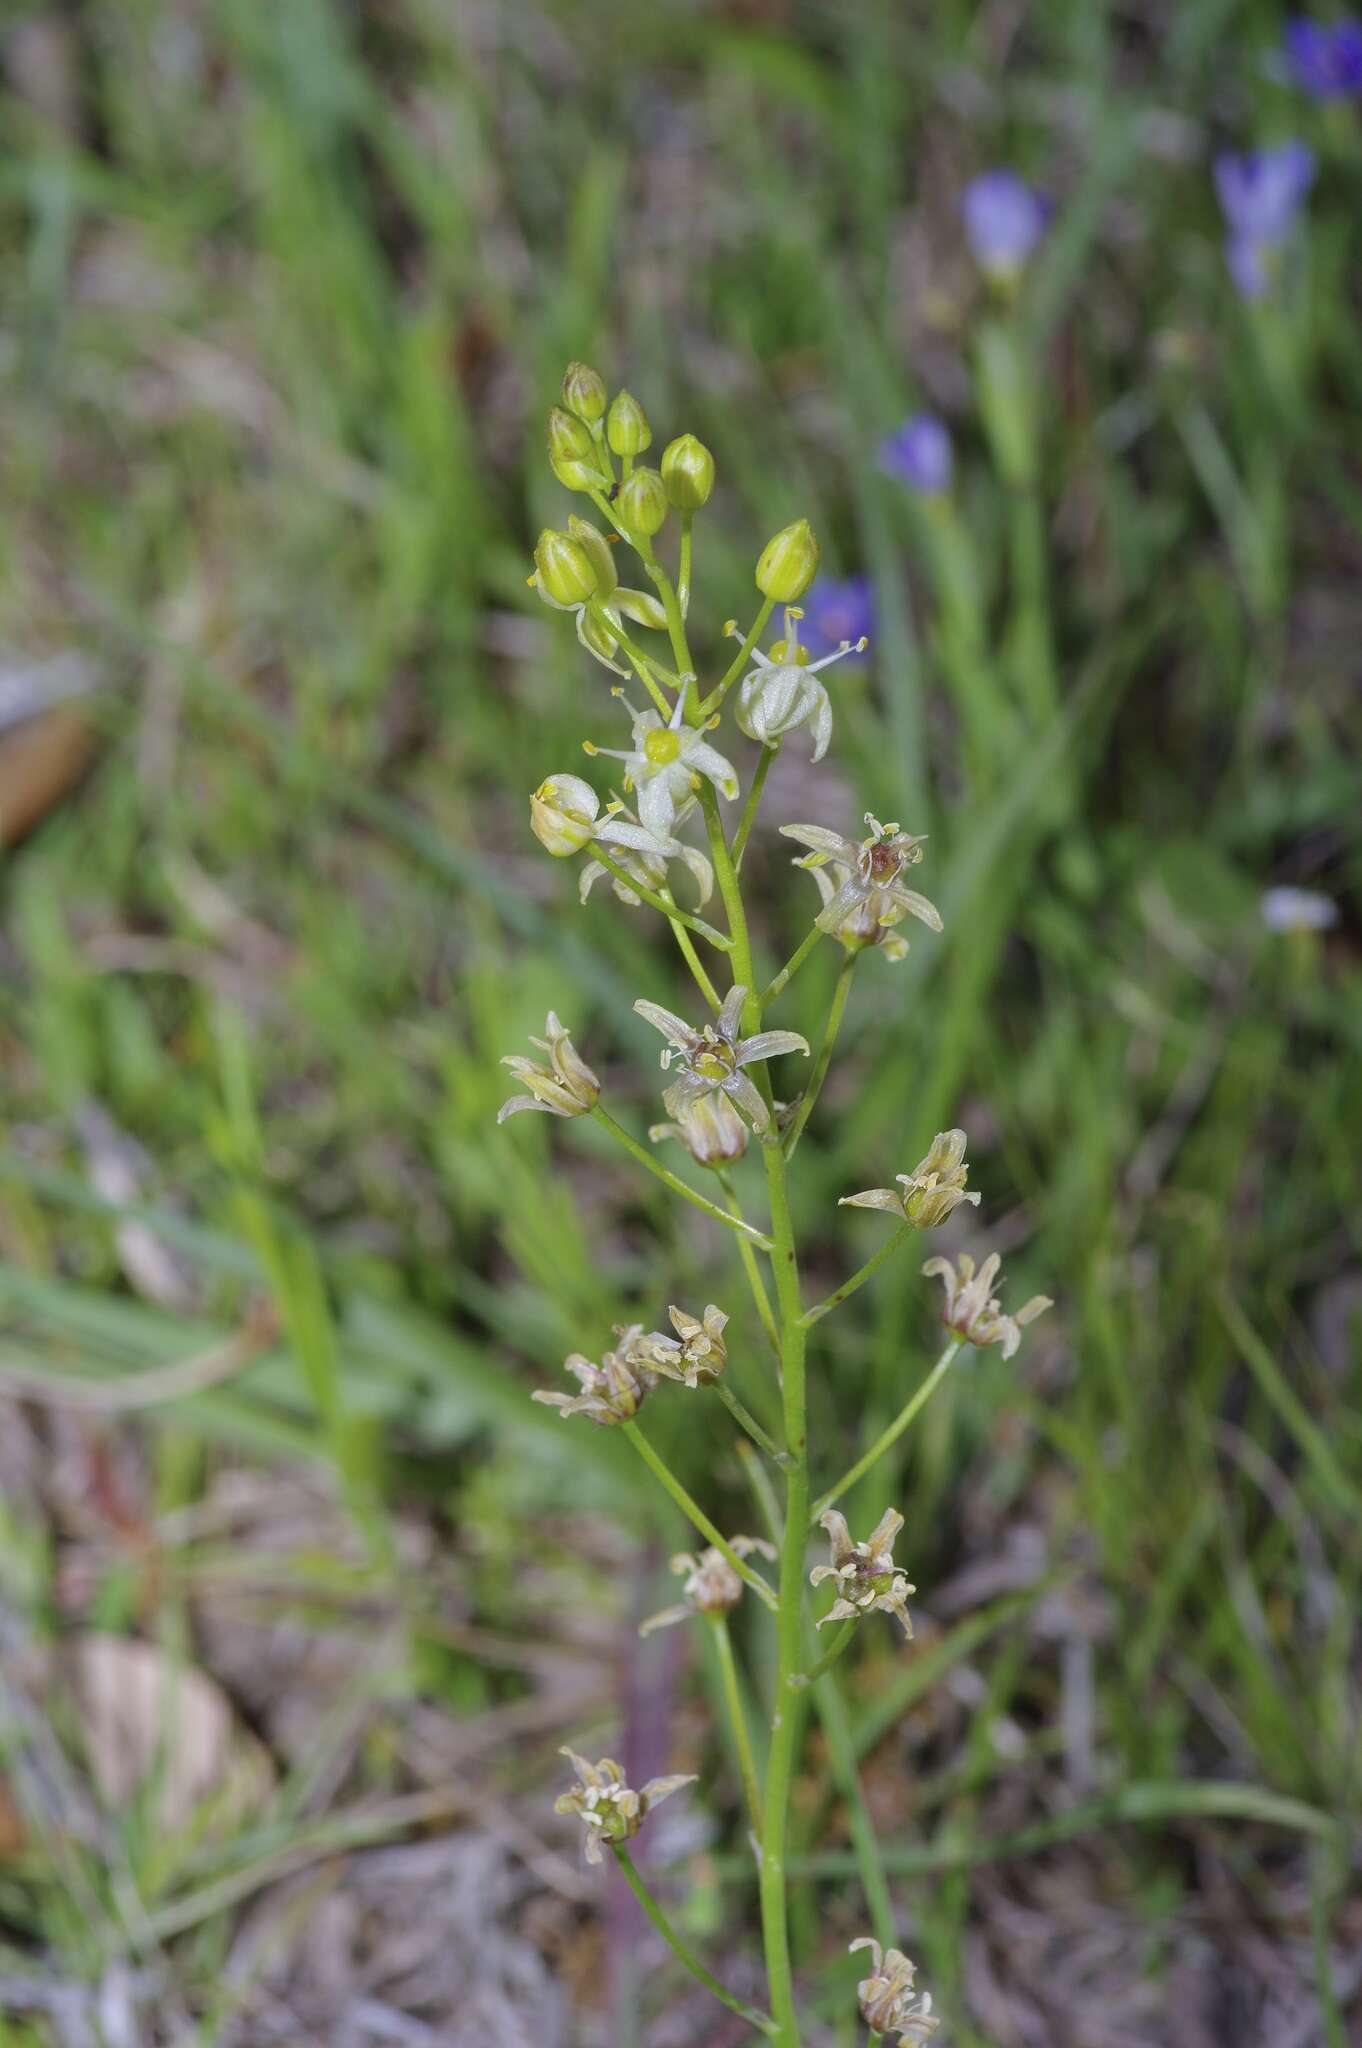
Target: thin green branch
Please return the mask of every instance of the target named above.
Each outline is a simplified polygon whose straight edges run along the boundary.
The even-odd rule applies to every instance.
[[[873,1256],[833,1293],[806,1311],[802,1321],[809,1327],[843,1303],[871,1278],[878,1269],[889,1259],[915,1227],[906,1221],[881,1246]]]
[[[618,1425],[667,1492],[693,1526],[722,1556],[743,1582],[752,1589],[773,1612],[777,1604],[775,1595],[766,1581],[741,1558],[672,1472],[634,1420],[627,1420]]]
[[[673,1192],[764,1251],[773,1249],[773,1241],[740,1218],[717,1206],[688,1185],[651,1155],[639,1141],[632,1137],[598,1102],[590,1112],[634,1158]]]
[[[792,1158],[816,1102],[829,1068],[833,1051],[842,1020],[858,955],[853,952],[845,952],[840,966],[829,1012],[809,1083],[805,1091],[794,1120],[784,1140],[784,1155],[787,1161]]]
[[[815,924],[782,968],[762,992],[760,999],[763,1009],[782,993],[817,946],[825,933]]]
[[[671,718],[672,708],[659,685],[658,678],[673,688],[680,688],[679,682],[666,667],[636,645],[615,617],[606,613],[602,600],[594,598],[588,600],[587,609],[595,623],[621,647],[629,657],[640,680],[648,691],[663,720]]]
[[[790,1465],[789,1454],[782,1450],[727,1384],[727,1380],[719,1380],[716,1385],[720,1398],[739,1425],[759,1448],[783,1468]]]
[[[666,1942],[682,1965],[720,2002],[763,2034],[772,2035],[773,2025],[770,2016],[749,2005],[728,1990],[709,1972],[677,1934],[666,1914],[653,1897],[624,1845],[616,1842],[613,1846],[617,1863],[649,1921]]]
[[[669,915],[669,921],[678,946],[702,994],[711,1007],[717,1011],[721,1006],[721,999],[702,963],[679,915]],[[671,890],[667,888],[659,892],[663,902],[675,904],[675,900]]]
[[[754,824],[769,770],[780,750],[780,744],[778,740],[774,745],[764,745],[761,752],[732,846],[732,856],[735,872],[740,874],[744,850]]]
[[[885,1949],[893,1945],[895,1930],[893,1909],[876,1834],[861,1787],[843,1700],[835,1678],[826,1674],[814,1686],[815,1703],[823,1728],[833,1769],[845,1802],[860,1878],[875,1935]]]
[[[811,1512],[811,1521],[816,1523],[821,1515],[864,1476],[910,1425],[940,1384],[961,1347],[961,1339],[951,1338],[929,1375],[866,1453],[815,1504]]]
[[[764,598],[751,628],[729,668],[719,682],[702,702],[699,708],[700,717],[707,718],[720,708],[729,690],[744,670],[753,650],[771,615],[775,601],[770,598]]]
[[[849,1644],[856,1628],[859,1617],[844,1619],[835,1630],[830,1647],[806,1673],[798,1674],[790,1683],[798,1689],[814,1684],[828,1672]]]
[[[771,1540],[779,1550],[783,1540],[784,1523],[766,1465],[757,1455],[752,1445],[744,1438],[739,1438],[734,1445]]]
[[[728,953],[734,949],[732,939],[704,921],[680,909],[669,893],[664,897],[642,883],[620,865],[597,840],[591,843],[592,854],[612,875],[639,897],[661,913],[671,923],[695,932],[721,951]]]
[[[762,1832],[761,1802],[749,1725],[726,1615],[718,1613],[708,1616],[716,1650],[725,1702],[731,1726],[753,1833],[759,1845]]]
[[[745,1237],[739,1237],[738,1247],[759,1319],[775,1354],[778,1359],[780,1346],[779,1335],[766,1286],[750,1243]],[[728,1199],[729,1211],[736,1218],[743,1220],[740,1204],[728,1169],[717,1169],[717,1178]]]
[[[692,573],[692,548],[693,512],[686,510],[681,513],[681,521],[677,585],[677,595],[683,619],[688,616]]]

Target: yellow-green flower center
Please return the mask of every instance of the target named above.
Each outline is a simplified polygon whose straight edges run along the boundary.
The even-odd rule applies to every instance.
[[[681,737],[677,732],[668,728],[660,728],[649,731],[644,740],[643,749],[644,757],[651,766],[658,768],[672,764],[679,758],[681,750]]]

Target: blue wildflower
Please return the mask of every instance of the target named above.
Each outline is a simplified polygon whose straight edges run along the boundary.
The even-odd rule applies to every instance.
[[[1001,282],[1013,282],[1018,277],[1047,227],[1050,209],[1046,199],[1010,170],[993,170],[974,178],[964,192],[962,207],[966,235],[976,260],[987,275]]]
[[[953,452],[949,431],[941,420],[929,413],[921,413],[907,419],[894,433],[881,442],[878,453],[880,467],[885,473],[920,493],[938,494],[950,488],[953,472]]]
[[[869,578],[863,574],[840,580],[824,577],[817,580],[803,600],[804,617],[799,629],[800,636],[811,652],[817,654],[840,648],[849,642],[854,650],[859,641],[874,637],[875,613],[873,589]]]
[[[1307,145],[1296,140],[1275,147],[1241,154],[1226,152],[1217,157],[1214,169],[1216,188],[1229,231],[1226,246],[1227,261],[1236,286],[1243,296],[1260,297],[1268,287],[1274,254],[1289,236],[1315,174],[1315,157]]]
[[[1324,100],[1362,95],[1362,20],[1346,16],[1330,24],[1315,22],[1306,17],[1295,17],[1287,25],[1284,37],[1284,54],[1293,81],[1312,98]]]

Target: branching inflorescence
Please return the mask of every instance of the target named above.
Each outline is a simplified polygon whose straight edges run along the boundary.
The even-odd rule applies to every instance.
[[[828,1070],[853,968],[866,950],[902,957],[907,919],[940,933],[940,914],[905,878],[923,858],[923,838],[866,815],[864,835],[844,836],[807,823],[783,824],[822,899],[800,948],[767,985],[758,977],[739,871],[773,758],[792,731],[807,729],[816,763],[832,741],[833,705],[819,671],[865,644],[850,641],[815,663],[799,641],[800,603],[817,570],[818,546],[807,520],[793,522],[766,544],[755,570],[759,602],[726,670],[706,686],[693,665],[688,637],[694,521],[714,489],[714,460],[692,434],[671,441],[656,470],[637,463],[652,441],[643,408],[625,391],[610,401],[596,372],[573,363],[549,422],[549,461],[561,483],[591,501],[602,524],[577,516],[539,538],[532,581],[546,603],[575,614],[579,640],[594,659],[644,693],[619,746],[585,742],[588,756],[620,763],[619,788],[604,796],[575,772],[549,773],[530,797],[531,829],[552,856],[586,855],[580,894],[607,874],[621,903],[666,918],[707,1013],[698,1023],[647,997],[633,1007],[663,1038],[665,1120],[638,1140],[603,1106],[599,1081],[553,1013],[537,1061],[512,1054],[506,1062],[526,1090],[501,1111],[595,1117],[630,1157],[732,1235],[774,1363],[783,1424],[779,1442],[747,1410],[728,1385],[727,1312],[710,1302],[699,1315],[672,1305],[669,1332],[622,1324],[599,1363],[575,1352],[565,1362],[578,1390],[535,1394],[563,1416],[620,1429],[706,1546],[673,1559],[684,1597],[644,1629],[698,1617],[713,1631],[757,1861],[769,2008],[761,2012],[732,1995],[686,1947],[629,1857],[628,1845],[653,1805],[690,1781],[671,1775],[632,1792],[616,1764],[574,1758],[580,1783],[557,1803],[582,1819],[590,1861],[612,1852],[652,1922],[704,1987],[783,2048],[802,2039],[788,1929],[786,1843],[793,1775],[801,1752],[806,1695],[823,1711],[833,1664],[857,1626],[887,1613],[910,1638],[909,1582],[891,1554],[903,1517],[890,1505],[869,1537],[855,1542],[837,1503],[905,1432],[942,1380],[963,1343],[1016,1350],[1022,1327],[1049,1305],[1042,1296],[1007,1316],[993,1296],[999,1260],[928,1258],[922,1270],[945,1281],[947,1346],[886,1430],[833,1486],[813,1496],[804,1414],[807,1333],[875,1274],[909,1235],[935,1228],[968,1202],[965,1132],[944,1131],[899,1186],[844,1196],[844,1205],[890,1211],[898,1226],[869,1261],[823,1301],[806,1305],[787,1189],[791,1160]],[[722,1533],[662,1458],[637,1418],[646,1399],[665,1387],[669,1398],[717,1399],[783,1482],[784,1502],[763,1482],[778,1542]],[[746,1589],[768,1610],[776,1638],[766,1766],[759,1777],[727,1622]],[[924,2042],[939,2024],[905,1956],[868,1938],[876,1970],[859,1988],[862,2012],[874,2035]],[[842,967],[816,1057],[802,1034],[768,1025],[765,1017],[824,938],[842,948]],[[759,1227],[741,1213],[727,1170],[753,1142],[762,1156],[769,1218]],[[711,738],[731,697],[735,727],[761,749],[731,831],[722,812],[743,797],[741,772]],[[716,1200],[674,1172],[655,1148],[677,1144],[715,1178]],[[803,1094],[787,1105],[776,1094],[771,1062],[810,1059]],[[615,538],[634,548],[651,591],[621,587],[615,565]],[[671,517],[679,528],[675,576],[653,546]],[[835,1593],[811,1628],[807,1594],[827,1581]],[[821,1523],[831,1558],[809,1569],[809,1547]],[[684,908],[672,890],[678,866],[692,884]],[[705,920],[717,887],[722,927]],[[778,638],[759,646],[779,605]],[[700,824],[705,850],[680,836]],[[777,1566],[775,1585],[754,1560]]]

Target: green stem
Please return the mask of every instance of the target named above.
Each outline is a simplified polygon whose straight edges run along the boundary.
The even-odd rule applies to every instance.
[[[766,1454],[783,1467],[788,1467],[790,1462],[788,1454],[782,1450],[731,1389],[724,1379],[716,1383],[719,1396],[739,1425]]]
[[[893,1945],[895,1930],[893,1910],[874,1825],[866,1805],[859,1778],[844,1704],[835,1677],[823,1676],[815,1686],[815,1702],[824,1731],[832,1766],[846,1805],[854,1850],[874,1933],[885,1949]]]
[[[634,1421],[627,1420],[618,1425],[647,1465],[691,1524],[722,1556],[743,1582],[752,1589],[769,1609],[775,1610],[776,1598],[767,1582],[740,1557],[676,1477]]]
[[[853,952],[845,952],[839,971],[828,1016],[810,1080],[794,1120],[784,1141],[784,1153],[787,1160],[792,1158],[824,1082],[842,1020],[858,955]]]
[[[828,1672],[849,1644],[860,1617],[844,1619],[834,1632],[830,1647],[807,1672],[799,1675],[795,1682],[799,1688],[814,1684]]]
[[[839,1306],[871,1278],[874,1274],[893,1254],[915,1227],[906,1221],[881,1246],[871,1258],[834,1292],[806,1312],[803,1319],[806,1326],[810,1326]]]
[[[764,745],[755,770],[751,786],[733,842],[732,851],[735,873],[740,872],[744,850],[756,817],[767,775],[779,751],[779,740],[773,745]]]
[[[588,601],[587,608],[593,619],[628,655],[636,671],[664,720],[671,718],[672,708],[654,677],[659,677],[671,688],[680,689],[679,681],[666,666],[637,646],[614,617],[606,613],[602,601],[594,598]]]
[[[687,963],[702,994],[713,1009],[718,1010],[721,1006],[721,1000],[678,914],[668,916],[679,949]],[[674,904],[675,900],[670,889],[659,892],[663,900]]]
[[[776,600],[764,597],[756,618],[729,668],[719,682],[699,706],[700,717],[708,717],[720,707],[729,690],[745,668],[752,652],[771,615]]]
[[[753,1833],[759,1844],[761,1839],[762,1819],[759,1790],[749,1726],[726,1616],[719,1612],[709,1617],[717,1654],[724,1697],[731,1725]]]
[[[617,1843],[613,1845],[617,1863],[646,1916],[685,1968],[720,2002],[761,2032],[770,2035],[773,2031],[770,2017],[742,2000],[725,1988],[700,1962],[675,1931],[666,1915],[651,1894],[625,1846]]]
[[[768,1293],[751,1244],[745,1237],[739,1237],[738,1247],[759,1319],[773,1349],[778,1357],[780,1340]],[[742,1220],[739,1202],[727,1169],[719,1169],[716,1176],[728,1199],[730,1213],[736,1218]]]
[[[735,1448],[772,1542],[779,1549],[783,1539],[783,1519],[765,1463],[758,1457],[752,1445],[741,1437],[736,1441]]]
[[[740,1218],[720,1208],[688,1185],[659,1162],[598,1103],[590,1112],[630,1153],[633,1157],[673,1192],[764,1251],[771,1251],[774,1242]]]
[[[592,841],[592,854],[603,866],[636,895],[667,918],[669,922],[695,932],[721,951],[727,953],[733,950],[732,939],[703,920],[681,910],[669,893],[665,897],[650,889],[616,862],[599,841]]]
[[[763,1009],[785,989],[825,935],[815,924],[785,964],[761,994],[760,1001]]]
[[[677,595],[683,619],[688,616],[692,570],[692,542],[693,512],[682,511],[677,584]]]
[[[961,1339],[952,1338],[926,1379],[869,1449],[815,1504],[810,1517],[815,1523],[823,1512],[860,1480],[911,1424],[941,1382],[961,1347]]]

